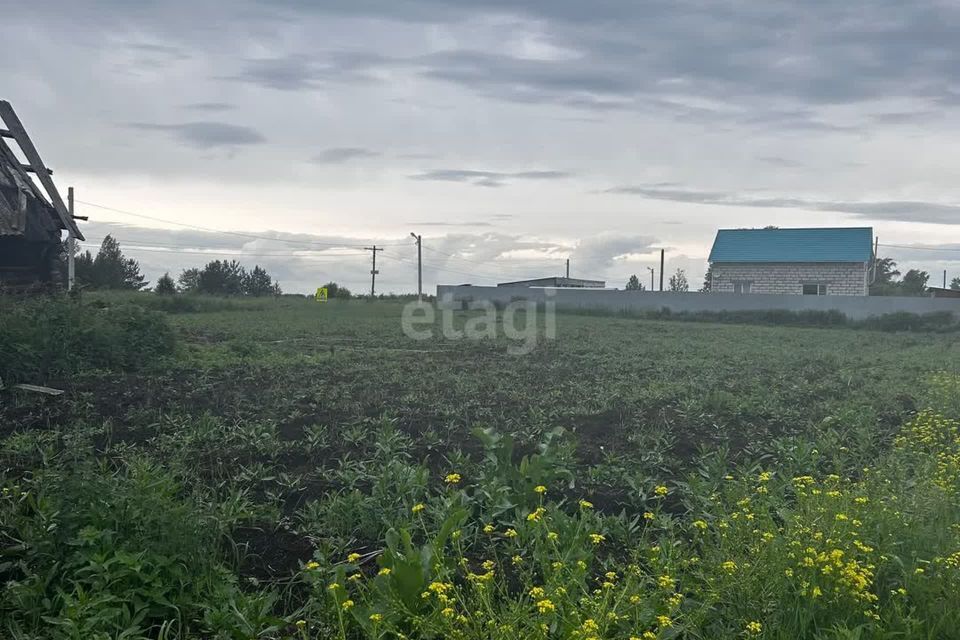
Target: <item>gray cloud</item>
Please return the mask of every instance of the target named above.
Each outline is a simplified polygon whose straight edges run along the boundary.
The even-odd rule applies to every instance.
[[[938,103],[957,100],[949,79],[960,66],[960,50],[954,45],[960,24],[960,7],[953,3],[927,2],[908,5],[893,0],[841,2],[778,0],[758,4],[738,2],[631,3],[613,0],[585,3],[574,0],[533,0],[521,3],[500,0],[466,3],[456,0],[414,0],[391,2],[336,0],[316,6],[288,0],[297,11],[334,15],[358,15],[406,22],[454,24],[485,15],[510,15],[542,24],[549,40],[572,54],[548,59],[522,58],[481,49],[444,51],[412,58],[395,57],[395,62],[416,67],[421,76],[454,84],[497,98],[523,102],[544,102],[599,109],[615,108],[642,96],[646,100],[658,94],[679,93],[748,105],[753,110],[768,109],[762,102],[776,100],[811,105],[849,104],[894,95],[917,97]],[[819,122],[825,132],[837,123]]]
[[[125,46],[131,50],[142,53],[163,56],[179,60],[185,60],[191,57],[183,47],[164,44],[150,43],[129,43]]]
[[[602,234],[581,239],[571,256],[571,263],[578,266],[583,266],[595,271],[602,268],[613,264],[616,259],[624,256],[649,253],[655,250],[658,241],[655,237],[640,235]]]
[[[243,82],[266,88],[285,91],[298,91],[322,88],[325,84],[340,82],[367,82],[375,80],[374,70],[391,62],[388,58],[374,53],[351,50],[338,50],[319,55],[306,55],[292,54],[279,57],[248,59],[244,61],[240,71],[223,79]]]
[[[476,186],[493,187],[505,186],[510,180],[556,180],[566,178],[573,175],[567,172],[551,170],[543,170],[512,172],[499,172],[478,170],[456,169],[442,169],[422,172],[408,177],[413,180],[469,183]]]
[[[416,281],[416,249],[409,237],[356,237],[268,231],[252,232],[214,232],[190,229],[161,229],[132,225],[91,221],[83,226],[88,239],[81,248],[95,253],[104,236],[110,234],[119,242],[125,254],[138,260],[145,275],[152,281],[167,271],[175,277],[184,269],[203,265],[214,259],[235,259],[248,268],[256,264],[263,266],[290,292],[311,292],[321,283],[334,280],[362,292],[369,284],[369,253],[361,248],[371,243],[386,246],[386,251],[378,256],[378,285],[385,291],[412,291]],[[423,266],[425,283],[470,282],[480,284],[562,274],[566,257],[570,257],[572,273],[579,277],[602,277],[605,270],[617,262],[615,258],[628,254],[648,252],[657,240],[643,236],[605,234],[585,237],[569,244],[495,232],[473,233],[460,232],[424,238]],[[513,256],[514,252],[524,252],[525,257]]]
[[[743,207],[793,209],[846,213],[864,218],[897,221],[955,225],[960,225],[960,205],[918,201],[878,201],[868,202],[819,200],[795,197],[763,197],[731,192],[702,191],[679,188],[664,188],[643,185],[617,187],[607,190],[607,193],[638,195],[650,199],[699,204]]]
[[[369,149],[357,147],[339,147],[326,149],[317,154],[310,159],[310,162],[317,164],[338,164],[347,162],[353,160],[377,157],[381,155],[380,152]]]
[[[196,102],[182,105],[182,109],[207,112],[218,112],[227,111],[235,108],[234,104],[223,102]]]
[[[166,132],[185,145],[206,149],[221,147],[232,147],[262,143],[266,141],[262,134],[250,127],[236,125],[219,122],[190,122],[177,124],[133,123],[129,126],[138,129]]]
[[[805,166],[801,163],[792,159],[779,156],[764,156],[757,159],[761,162],[776,167],[790,169],[799,168]]]
[[[417,221],[405,223],[411,226],[418,227],[493,227],[492,223],[483,221],[465,222],[430,221]]]

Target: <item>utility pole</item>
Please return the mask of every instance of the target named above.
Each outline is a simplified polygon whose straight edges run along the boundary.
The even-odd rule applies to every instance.
[[[364,250],[370,250],[372,253],[372,267],[370,272],[371,274],[371,299],[375,298],[375,281],[378,271],[376,268],[376,252],[385,250],[382,248],[377,248],[375,244],[371,247],[364,247]]]
[[[660,289],[661,293],[664,289],[664,258],[665,250],[661,248],[660,265],[660,280],[659,278]]]
[[[72,229],[68,228],[68,278],[67,287],[68,291],[73,291],[75,284],[75,259],[76,239]],[[71,220],[75,219],[74,196],[74,189],[71,185],[68,189],[68,212]]]
[[[410,235],[417,241],[418,277],[418,300],[422,302],[422,236],[411,232]]]
[[[570,277],[570,261],[568,257],[566,260],[566,278],[569,279]]]
[[[646,267],[650,273],[651,281],[651,285],[650,290],[652,293],[655,289],[655,269],[651,267]]]
[[[947,287],[947,270],[945,269],[943,273],[943,288],[946,289]]]

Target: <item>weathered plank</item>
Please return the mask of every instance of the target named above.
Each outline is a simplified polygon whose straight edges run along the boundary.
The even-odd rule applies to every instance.
[[[30,139],[26,131],[9,102],[0,100],[0,117],[13,135],[27,160],[34,169],[38,179],[44,187],[53,206],[64,226],[79,240],[85,239],[67,209],[37,150]]]
[[[40,393],[48,395],[58,396],[63,394],[64,390],[57,389],[44,386],[27,384],[16,384],[11,388],[20,390]]]

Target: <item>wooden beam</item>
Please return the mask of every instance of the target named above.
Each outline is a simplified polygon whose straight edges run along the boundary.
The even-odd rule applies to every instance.
[[[38,152],[9,102],[0,100],[0,117],[20,147],[29,164],[33,167],[53,206],[65,228],[76,238],[80,240],[85,239],[67,209],[53,181],[47,172],[42,170],[45,166]]]
[[[39,385],[25,384],[17,384],[12,387],[14,389],[56,396],[62,395],[65,392],[62,390]]]
[[[28,164],[21,164],[21,167],[24,171],[32,173],[37,173],[33,166]],[[53,170],[48,168],[44,169],[49,175],[53,175]]]

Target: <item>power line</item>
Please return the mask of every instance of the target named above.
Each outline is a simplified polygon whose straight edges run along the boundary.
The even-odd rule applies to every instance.
[[[241,232],[223,230],[171,220],[167,219],[115,208],[86,201],[75,200],[79,203],[112,212],[195,229],[215,233],[248,238],[313,246],[329,246],[338,247],[361,248],[363,243],[354,245],[343,243],[327,243],[327,242],[286,239]],[[407,243],[385,244],[380,246],[406,246]]]
[[[940,252],[955,252],[960,253],[960,248],[940,248],[925,246],[914,246],[906,245],[888,244],[878,243],[878,246],[885,247],[906,249],[915,250],[922,250]]]
[[[135,245],[123,247],[123,251],[163,253],[170,254],[186,254],[216,256],[231,256],[252,258],[263,257],[301,257],[314,259],[323,258],[338,258],[366,255],[362,253],[339,254],[333,255],[312,255],[301,253],[246,253],[192,250],[183,250],[171,248],[155,248],[139,247]],[[77,243],[87,247],[97,247],[97,243]]]
[[[183,245],[150,240],[142,240],[123,238],[117,238],[126,244],[125,248],[134,247],[167,247],[186,250],[199,250],[214,252],[213,249],[224,249],[228,251],[243,251],[242,247],[212,247],[208,250],[203,247],[193,244]],[[306,255],[305,252],[313,251],[322,252],[331,251],[331,249],[318,249],[316,250],[305,249],[294,252],[288,253],[279,253],[271,255],[282,255],[299,256]],[[333,257],[366,255],[358,251],[349,253],[341,253],[320,255],[315,257]],[[102,242],[104,238],[98,237],[88,237],[89,242],[81,243],[89,246],[98,242]]]

